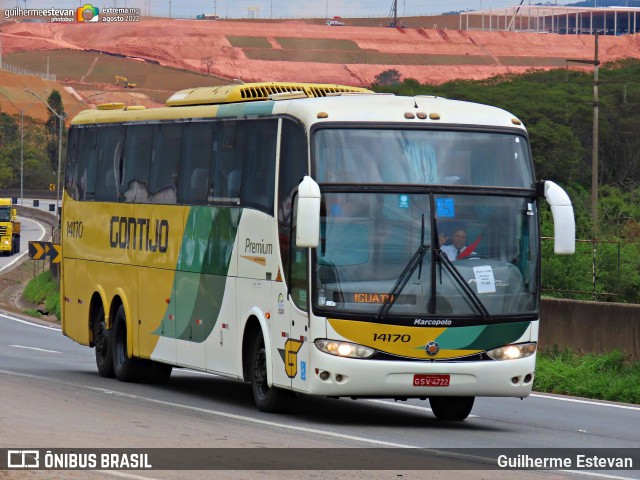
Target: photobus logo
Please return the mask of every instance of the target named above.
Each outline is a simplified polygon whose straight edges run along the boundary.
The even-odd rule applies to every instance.
[[[81,7],[77,8],[76,13],[76,20],[79,22],[99,22],[99,9],[90,4],[85,4]]]
[[[8,468],[27,469],[37,469],[40,465],[39,459],[40,453],[38,450],[8,450],[7,455],[7,464]]]

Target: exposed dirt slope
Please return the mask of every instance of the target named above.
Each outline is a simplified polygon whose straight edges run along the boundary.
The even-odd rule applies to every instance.
[[[421,82],[439,83],[458,78],[480,79],[502,74],[521,73],[531,68],[551,68],[565,65],[565,59],[593,58],[593,36],[421,29],[397,29],[374,27],[331,27],[300,22],[264,23],[217,21],[150,19],[134,24],[53,24],[15,23],[2,26],[4,52],[69,48],[86,48],[154,60],[164,65],[202,71],[202,59],[209,56],[215,58],[211,73],[231,79],[239,78],[245,81],[284,80],[359,84],[370,84],[378,73],[394,67],[405,77],[412,77]],[[603,62],[629,57],[640,58],[640,35],[600,37],[600,57]],[[343,40],[354,44],[351,51],[305,49],[304,40],[315,39],[326,47],[328,41]],[[267,45],[247,46],[248,37],[261,37]],[[283,48],[286,39],[300,39],[301,45]],[[315,61],[303,61],[311,57]]]

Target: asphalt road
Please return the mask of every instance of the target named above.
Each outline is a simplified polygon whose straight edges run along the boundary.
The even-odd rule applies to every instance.
[[[0,312],[0,448],[171,448],[241,448],[248,458],[232,472],[170,472],[166,471],[90,472],[97,478],[116,475],[126,478],[333,478],[441,478],[585,478],[640,479],[639,470],[587,471],[570,469],[541,472],[430,470],[426,472],[406,471],[393,462],[391,470],[364,471],[366,463],[356,471],[338,472],[316,470],[312,472],[246,471],[264,447],[317,449],[330,448],[326,465],[334,467],[347,448],[369,448],[371,468],[379,468],[376,448],[423,448],[441,450],[449,448],[551,448],[561,453],[561,448],[640,448],[640,406],[603,402],[567,397],[534,394],[526,400],[489,398],[478,398],[470,419],[460,423],[443,423],[434,419],[427,402],[413,401],[397,403],[384,400],[336,400],[300,396],[291,415],[272,415],[257,411],[252,402],[250,386],[216,376],[175,368],[170,383],[162,386],[124,383],[99,377],[95,367],[93,350],[79,345],[63,336],[58,327]],[[70,478],[69,472],[41,472],[41,478]],[[482,461],[469,468],[484,469]],[[12,470],[10,478],[32,478],[17,476]],[[469,465],[465,457],[459,465]]]

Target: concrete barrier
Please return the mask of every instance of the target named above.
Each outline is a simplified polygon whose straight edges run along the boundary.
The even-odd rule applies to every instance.
[[[16,208],[18,216],[21,216],[34,219],[45,223],[50,226],[49,236],[53,230],[53,229],[57,228],[57,218],[55,214],[47,212],[37,208],[26,206],[17,205]]]
[[[556,346],[561,350],[568,348],[576,352],[587,353],[606,353],[616,349],[621,350],[631,362],[640,362],[640,305],[615,303],[578,301],[574,300],[554,299],[542,299],[541,310],[539,344],[541,349],[549,349]]]

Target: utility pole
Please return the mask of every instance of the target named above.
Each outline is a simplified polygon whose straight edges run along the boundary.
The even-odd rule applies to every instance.
[[[597,233],[598,227],[598,216],[597,212],[598,192],[598,148],[599,144],[598,137],[599,133],[598,129],[599,125],[599,94],[598,90],[599,56],[598,34],[596,32],[595,37],[594,74],[593,93],[593,102],[594,106],[593,115],[593,134],[592,157],[592,182],[591,209],[594,232],[594,238]]]
[[[397,0],[393,0],[391,7],[390,15],[388,16],[393,17],[393,18],[392,22],[390,26],[394,28],[397,27]]]
[[[592,156],[591,181],[591,214],[593,225],[593,229],[594,239],[596,236],[598,227],[597,223],[598,217],[597,211],[598,195],[598,179],[599,175],[598,171],[599,161],[598,157],[599,143],[599,94],[598,90],[599,84],[599,37],[596,31],[594,46],[594,60],[572,59],[567,59],[566,62],[573,62],[577,63],[590,64],[594,66],[593,95],[593,111]]]

